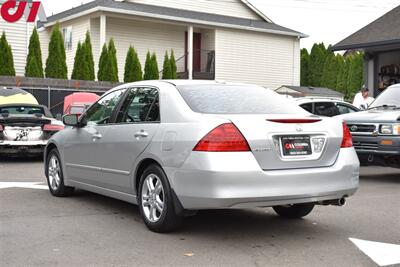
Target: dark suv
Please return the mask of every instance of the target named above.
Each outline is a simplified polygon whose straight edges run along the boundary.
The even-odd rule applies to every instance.
[[[361,162],[364,165],[376,165],[400,168],[400,83],[386,89],[372,104],[368,110],[361,112],[348,114],[341,116],[346,122],[353,136],[353,141]]]

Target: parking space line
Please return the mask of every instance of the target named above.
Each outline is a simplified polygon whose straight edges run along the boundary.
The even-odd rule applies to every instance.
[[[387,266],[391,265],[400,264],[400,245],[383,243],[363,240],[352,238],[348,239],[361,250],[365,254],[370,258],[377,264],[380,266]]]

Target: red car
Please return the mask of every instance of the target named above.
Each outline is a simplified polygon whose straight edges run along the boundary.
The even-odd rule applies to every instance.
[[[85,93],[77,92],[79,93],[74,93],[65,97],[64,102],[64,115],[72,115],[74,114],[78,115],[82,115],[85,110],[91,105],[99,99],[99,95],[92,93]]]

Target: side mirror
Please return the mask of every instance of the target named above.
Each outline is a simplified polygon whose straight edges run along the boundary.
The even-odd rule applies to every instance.
[[[68,126],[77,127],[82,127],[82,125],[79,121],[79,115],[73,114],[71,115],[66,115],[63,117],[63,121],[64,125]]]

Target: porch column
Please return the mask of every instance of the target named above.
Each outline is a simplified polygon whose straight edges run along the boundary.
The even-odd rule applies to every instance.
[[[191,80],[193,79],[193,26],[189,26],[188,29],[188,66],[188,79]]]
[[[103,13],[100,17],[100,53],[101,53],[103,45],[106,43],[106,17]]]

